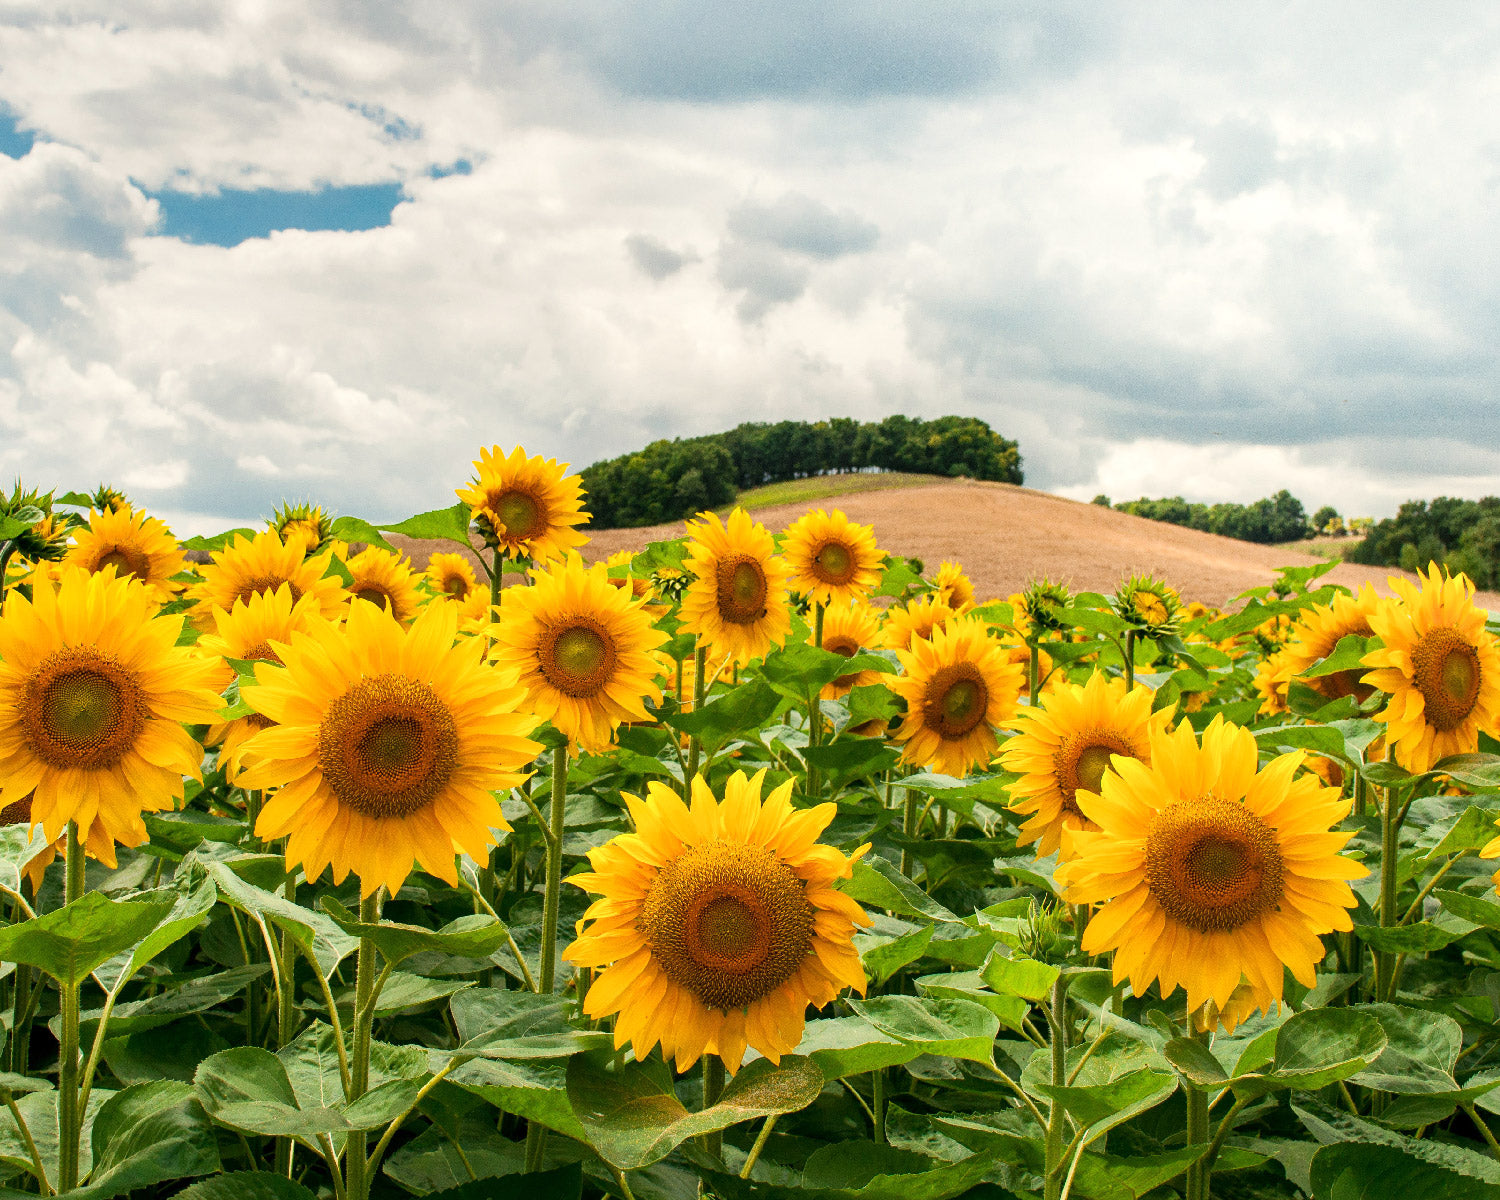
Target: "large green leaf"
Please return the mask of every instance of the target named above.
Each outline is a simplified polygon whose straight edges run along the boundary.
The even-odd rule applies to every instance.
[[[1029,1002],[1016,995],[1001,995],[989,989],[979,971],[958,971],[921,976],[915,981],[920,993],[924,995],[964,1000],[982,1005],[997,1016],[1002,1026],[1018,1032],[1022,1030],[1022,1024],[1030,1009]]]
[[[751,736],[775,711],[782,701],[776,692],[760,679],[750,679],[693,711],[673,713],[663,719],[674,728],[697,737],[707,753],[712,754],[735,737]]]
[[[670,1070],[663,1064],[614,1064],[590,1054],[573,1057],[567,1068],[567,1094],[588,1142],[604,1159],[621,1170],[641,1168],[660,1160],[690,1137],[721,1130],[744,1121],[797,1111],[810,1105],[822,1091],[825,1082],[823,1072],[810,1060],[796,1055],[784,1056],[778,1066],[763,1058],[746,1064],[726,1087],[716,1103],[697,1112],[689,1112],[676,1097]]]
[[[980,974],[985,983],[998,994],[1018,997],[1031,1001],[1038,1001],[1047,996],[1060,973],[1058,967],[1033,959],[1008,957],[998,953],[992,953],[981,969]]]
[[[476,914],[460,917],[437,930],[383,920],[377,923],[364,923],[334,897],[325,896],[320,903],[336,925],[351,937],[369,938],[388,962],[397,964],[417,954],[428,952],[467,958],[485,959],[506,943],[507,930],[504,924],[485,914]]]
[[[879,655],[866,652],[847,657],[805,642],[790,644],[767,655],[760,668],[760,673],[771,687],[791,699],[803,704],[840,676],[867,670],[890,674],[895,670],[890,661]]]
[[[1500,1185],[1500,1166],[1489,1155],[1463,1145],[1425,1137],[1411,1137],[1329,1105],[1309,1096],[1298,1098],[1292,1105],[1293,1111],[1316,1140],[1326,1146],[1341,1143],[1356,1143],[1366,1150],[1386,1146],[1398,1150],[1409,1160],[1416,1160],[1475,1180],[1476,1194],[1480,1194],[1478,1181],[1492,1185]]]
[[[460,502],[449,508],[435,510],[416,515],[394,524],[384,524],[374,527],[382,531],[398,533],[415,539],[428,540],[445,540],[456,543],[465,549],[470,549],[469,530],[471,510],[467,503]]]
[[[534,1059],[565,1058],[586,1049],[608,1044],[613,1038],[606,1031],[576,1029],[568,1019],[576,1007],[561,997],[497,989],[473,989],[452,997],[451,1011],[463,1042],[454,1053],[466,1057],[474,1056],[492,1059]]]
[[[317,1200],[317,1195],[302,1185],[268,1171],[235,1171],[199,1182],[176,1194],[171,1200]]]
[[[1129,1120],[1165,1101],[1178,1088],[1177,1078],[1172,1072],[1143,1068],[1119,1076],[1106,1082],[1058,1087],[1047,1083],[1033,1084],[1034,1090],[1062,1104],[1064,1109],[1083,1130],[1083,1144],[1088,1145],[1112,1128]]]
[[[163,1081],[131,1087],[111,1096],[99,1109],[92,1126],[93,1167],[88,1185],[68,1194],[80,1200],[104,1200],[172,1180],[216,1173],[221,1167],[214,1131],[192,1088],[178,1081]]]
[[[550,1170],[530,1172],[510,1186],[524,1195],[525,1200],[579,1200],[582,1193],[583,1176],[581,1165],[571,1164]],[[497,1182],[491,1179],[475,1179],[457,1186],[426,1194],[423,1200],[494,1200],[497,1192]]]
[[[482,1097],[503,1110],[579,1140],[585,1140],[583,1129],[574,1113],[568,1098],[565,1067],[561,1061],[494,1060],[477,1059],[457,1068],[448,1076],[449,1081]]]
[[[204,1061],[194,1078],[194,1088],[202,1105],[215,1121],[244,1133],[297,1137],[315,1149],[322,1134],[347,1133],[352,1127],[337,1108],[330,1106],[301,1107],[282,1061],[271,1052],[258,1047],[239,1046],[226,1050]]]
[[[237,868],[245,871],[268,860],[257,857],[246,860],[209,862],[206,866],[224,902],[248,915],[264,929],[268,924],[288,934],[316,964],[325,977],[330,977],[341,961],[358,948],[358,938],[344,933],[328,916],[297,904],[278,892],[260,886],[242,877]]]
[[[217,899],[217,890],[211,879],[204,878],[197,886],[178,895],[166,919],[142,939],[132,950],[116,955],[93,972],[97,981],[108,991],[134,976],[140,969],[174,943],[186,936],[201,923],[212,909]]]
[[[65,907],[0,930],[0,960],[35,966],[68,986],[78,984],[109,959],[141,942],[174,909],[173,901],[114,901],[92,890]]]
[[[884,1033],[861,1016],[815,1020],[807,1022],[796,1052],[811,1059],[830,1081],[847,1076],[862,1074],[878,1068],[908,1063],[926,1052],[920,1043],[903,1041]]]
[[[1387,1050],[1388,1040],[1380,1022],[1363,1008],[1317,1008],[1295,1014],[1278,1027],[1268,1031],[1243,1053],[1232,1077],[1211,1052],[1185,1038],[1169,1041],[1163,1052],[1177,1070],[1200,1087],[1232,1086],[1237,1095],[1252,1098],[1279,1090],[1315,1091],[1341,1080],[1349,1079],[1370,1067]],[[1268,1062],[1259,1047],[1273,1048]]]
[[[872,984],[878,987],[898,971],[922,957],[937,927],[929,924],[914,930],[894,936],[866,931],[855,935],[854,944]]]
[[[1314,1200],[1392,1200],[1397,1197],[1425,1200],[1500,1200],[1500,1185],[1487,1183],[1438,1165],[1412,1158],[1402,1150],[1389,1146],[1345,1142],[1320,1147],[1312,1158],[1311,1181]]]
[[[968,1193],[993,1167],[992,1161],[980,1154],[960,1163],[935,1163],[922,1170],[898,1174],[874,1174],[859,1186],[843,1187],[802,1186],[744,1180],[709,1169],[702,1174],[705,1182],[721,1200],[945,1200]],[[991,1196],[998,1200],[1006,1194],[991,1192]]]
[[[331,530],[334,537],[347,542],[363,542],[387,550],[394,550],[378,528],[361,518],[350,516],[342,516],[333,520]]]
[[[20,894],[22,873],[26,865],[47,847],[48,841],[40,824],[33,826],[23,823],[0,827],[0,886],[13,894]]]
[[[903,875],[895,865],[880,857],[872,855],[856,863],[851,878],[841,884],[841,890],[855,899],[869,905],[885,909],[903,916],[950,922],[960,922],[957,916],[935,901]]]
[[[960,999],[890,995],[861,1000],[850,998],[847,1002],[853,1010],[880,1031],[901,1041],[922,1046],[926,1053],[975,1061],[988,1064],[993,1062],[994,1041],[999,1029],[999,1017],[981,1005]]]
[[[44,1169],[53,1185],[57,1184],[59,1159],[57,1093],[49,1089],[16,1097],[16,1105],[31,1134]],[[32,1158],[8,1108],[0,1108],[0,1164],[10,1168],[10,1173],[33,1172]],[[92,1167],[91,1126],[104,1103],[116,1093],[96,1087],[91,1091],[80,1145],[79,1168],[81,1178],[86,1178]]]
[[[825,744],[808,747],[803,754],[806,762],[822,771],[830,786],[835,789],[842,788],[852,781],[878,775],[896,765],[900,754],[880,738],[846,736]]]

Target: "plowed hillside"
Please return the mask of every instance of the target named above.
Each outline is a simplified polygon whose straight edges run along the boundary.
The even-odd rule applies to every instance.
[[[754,516],[774,532],[786,527],[810,507],[841,508],[852,520],[873,525],[881,548],[921,559],[930,573],[944,560],[962,562],[981,598],[1002,598],[1023,588],[1031,577],[1044,574],[1077,590],[1111,592],[1126,574],[1148,572],[1167,580],[1185,597],[1218,606],[1247,589],[1271,582],[1278,567],[1308,565],[1321,561],[1286,547],[1252,544],[1150,520],[1015,485],[969,481],[935,481],[929,485],[860,492],[810,506],[804,503],[756,509]],[[592,562],[619,550],[639,550],[649,542],[681,535],[683,525],[597,531],[583,553]],[[1324,578],[1356,589],[1367,580],[1386,594],[1386,578],[1398,570],[1341,564]],[[399,540],[420,568],[440,544]],[[1478,604],[1500,610],[1500,593],[1479,593]]]

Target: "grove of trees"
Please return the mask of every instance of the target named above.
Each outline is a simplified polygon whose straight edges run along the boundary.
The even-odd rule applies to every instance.
[[[816,422],[787,421],[746,423],[724,433],[684,439],[660,440],[632,453],[590,465],[580,472],[595,528],[629,527],[669,522],[730,503],[740,490],[815,475],[871,470],[898,471],[1023,483],[1019,445],[995,433],[986,422],[974,417],[945,416],[930,420],[896,415],[875,423],[840,417]]]
[[[1312,529],[1302,503],[1283,488],[1273,496],[1245,505],[1234,503],[1190,503],[1180,496],[1157,499],[1144,498],[1111,504],[1107,496],[1096,496],[1093,502],[1135,515],[1251,542],[1262,543],[1281,543],[1299,540],[1310,536]]]
[[[1440,497],[1430,501],[1413,500],[1401,505],[1396,516],[1377,522],[1360,545],[1351,548],[1346,556],[1350,561],[1371,565],[1398,566],[1408,570],[1425,570],[1429,562],[1436,560],[1453,572],[1465,572],[1478,587],[1486,590],[1500,584],[1500,498],[1489,496],[1476,500]]]

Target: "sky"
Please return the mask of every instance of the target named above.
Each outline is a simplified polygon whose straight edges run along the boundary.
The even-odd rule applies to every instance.
[[[378,521],[449,505],[482,447],[517,445],[580,467],[660,438],[714,432],[750,420],[974,414],[1021,445],[1027,485],[1067,495],[1249,501],[1286,487],[1312,508],[1383,517],[1411,497],[1500,494],[1500,9],[1490,3],[1132,3],[1114,0],[803,0],[541,0],[338,3],[309,0],[0,0],[0,480],[82,491],[108,480],[186,535],[264,518],[279,500],[306,499]]]

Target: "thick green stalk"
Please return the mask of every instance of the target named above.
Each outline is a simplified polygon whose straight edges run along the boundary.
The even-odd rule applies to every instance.
[[[717,1103],[724,1089],[725,1079],[725,1069],[723,1061],[716,1054],[705,1054],[702,1060],[703,1100],[703,1108],[707,1109]],[[704,1149],[715,1158],[722,1158],[723,1148],[723,1138],[722,1129],[704,1135]]]
[[[1038,704],[1038,695],[1040,664],[1040,645],[1039,638],[1035,635],[1027,641],[1029,651],[1028,682],[1028,696],[1032,704]]]
[[[62,1028],[59,1051],[58,1100],[59,1142],[58,1191],[65,1192],[77,1187],[79,1182],[79,1157],[82,1114],[79,1110],[79,1065],[80,987],[78,983],[60,983],[60,1015]],[[70,820],[67,827],[65,904],[71,904],[82,896],[84,888],[84,855],[77,823]]]
[[[694,654],[695,669],[694,688],[694,712],[700,711],[703,705],[706,692],[705,677],[707,648],[700,643],[696,646]],[[699,737],[695,734],[690,737],[689,750],[684,782],[684,800],[691,804],[692,779],[698,775],[701,755],[701,746]]]
[[[1067,977],[1060,973],[1051,988],[1048,1010],[1052,1086],[1061,1088],[1067,1086],[1067,1052],[1068,1030],[1066,1016]],[[1058,1200],[1061,1193],[1065,1138],[1065,1114],[1062,1102],[1054,1098],[1050,1104],[1046,1129],[1044,1195],[1045,1200]]]
[[[348,1102],[357,1100],[368,1091],[371,1034],[374,1012],[376,946],[368,937],[361,938],[357,956],[353,1043]],[[346,1193],[349,1200],[368,1200],[370,1182],[367,1173],[367,1135],[362,1131],[348,1133],[345,1154]],[[370,896],[361,898],[360,919],[363,924],[377,924],[380,919],[380,892],[378,888]]]
[[[1124,675],[1127,693],[1133,689],[1135,670],[1134,658],[1136,634],[1135,629],[1127,629],[1125,633],[1124,654]]]
[[[6,590],[8,566],[11,559],[18,549],[17,541],[12,540],[6,542],[0,552],[0,602],[3,602]]]
[[[550,839],[546,849],[547,853],[540,972],[540,990],[544,993],[555,992],[557,932],[561,888],[562,844],[564,836],[566,791],[568,764],[568,746],[562,746],[553,751],[550,823]]]
[[[487,849],[485,859],[478,867],[478,895],[475,901],[475,912],[479,913],[481,897],[493,912],[496,889],[494,857],[497,848],[493,846]],[[493,554],[491,564],[487,569],[490,591],[490,607],[489,618],[492,624],[498,621],[498,608],[502,601],[503,579],[503,559],[500,551],[496,549]],[[479,973],[478,983],[481,988],[490,988],[493,984],[493,968],[485,967]]]
[[[873,1139],[878,1144],[883,1144],[886,1140],[886,1112],[885,1079],[883,1068],[876,1067],[871,1073],[872,1086]]]
[[[907,788],[905,794],[903,821],[903,832],[909,840],[916,838],[919,821],[918,798],[914,790]],[[914,865],[911,849],[903,849],[901,859],[901,873],[911,879]]]
[[[1382,845],[1380,875],[1379,920],[1381,928],[1391,928],[1398,924],[1397,906],[1400,823],[1396,806],[1396,796],[1393,788],[1383,788],[1383,802],[1380,807],[1382,826]],[[1375,997],[1376,1001],[1393,999],[1395,955],[1392,951],[1376,950],[1374,954],[1376,972],[1375,985]]]
[[[252,1046],[259,1045],[263,1002],[261,981],[253,978],[246,986],[246,1014],[247,1044]],[[247,823],[248,829],[253,839],[263,801],[263,794],[258,788],[245,791]],[[262,961],[261,949],[258,941],[252,936],[246,947],[247,966]]]
[[[294,1040],[296,1030],[295,979],[297,948],[289,932],[283,931],[280,938],[279,955],[281,986],[278,995],[277,1030],[277,1046],[282,1049]],[[276,1144],[276,1172],[290,1179],[293,1167],[295,1141],[291,1138],[278,1138]],[[289,872],[283,890],[284,898],[294,902],[296,893],[295,872]]]
[[[822,742],[822,727],[821,696],[817,691],[810,696],[808,716],[809,746],[819,746]],[[821,795],[821,782],[820,773],[816,767],[808,766],[806,782],[807,795],[815,800]],[[823,644],[824,606],[815,603],[813,607],[814,617],[814,644],[820,649]]]

